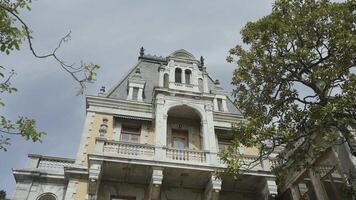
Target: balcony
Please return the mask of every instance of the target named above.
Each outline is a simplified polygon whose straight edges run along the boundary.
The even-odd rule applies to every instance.
[[[97,144],[97,154],[114,158],[119,159],[134,159],[140,161],[160,161],[166,163],[176,164],[191,165],[210,167],[226,167],[226,164],[219,160],[218,156],[208,151],[195,150],[189,149],[179,149],[167,147],[163,147],[163,148],[152,145],[135,143],[130,143],[119,141],[107,140],[104,138],[97,138],[96,142]],[[241,166],[246,168],[246,170],[249,166],[252,171],[264,170],[269,170],[272,164],[270,160],[263,161],[257,160],[259,156],[249,155],[243,155],[240,161]]]
[[[123,142],[115,141],[104,141],[103,152],[106,155],[118,156],[128,158],[133,158],[144,159],[153,160],[155,153],[155,147],[151,145],[143,144],[139,144]]]

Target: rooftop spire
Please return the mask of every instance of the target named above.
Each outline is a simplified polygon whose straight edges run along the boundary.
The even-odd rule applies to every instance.
[[[140,48],[140,57],[144,56],[144,52],[145,50],[143,46]]]
[[[202,67],[204,66],[204,59],[202,55],[200,58],[200,62]]]

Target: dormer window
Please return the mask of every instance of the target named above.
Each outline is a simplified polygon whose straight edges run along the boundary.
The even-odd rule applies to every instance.
[[[191,79],[190,81],[191,77],[191,71],[187,69],[186,71],[185,69],[185,83],[187,84],[191,84]]]
[[[176,68],[175,71],[175,82],[178,83],[182,83],[182,70],[180,68]]]
[[[138,98],[139,88],[137,87],[133,87],[132,101],[133,100],[138,100]]]
[[[143,95],[144,97],[143,91],[144,93],[145,80],[142,78],[141,73],[139,68],[137,68],[135,73],[129,78],[128,83],[128,91],[127,100],[143,101]]]

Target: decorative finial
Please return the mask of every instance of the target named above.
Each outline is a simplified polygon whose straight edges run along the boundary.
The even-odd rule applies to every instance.
[[[107,124],[108,120],[107,118],[103,118],[102,123],[100,126],[99,131],[100,136],[104,136],[107,132],[108,126]]]
[[[142,46],[140,49],[140,57],[144,56],[144,52],[145,50]]]
[[[135,72],[137,74],[141,74],[140,69],[139,67],[138,67]]]
[[[220,82],[217,78],[215,81],[215,85],[220,85]]]
[[[105,95],[103,94],[107,91],[106,90],[105,86],[102,86],[99,92],[99,95]]]
[[[202,66],[204,66],[204,59],[202,55],[200,58],[201,67]]]

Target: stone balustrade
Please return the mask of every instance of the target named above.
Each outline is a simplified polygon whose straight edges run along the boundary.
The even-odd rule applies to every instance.
[[[135,158],[148,159],[153,159],[155,152],[155,147],[151,145],[122,142],[114,141],[105,141],[104,144],[103,150],[104,154],[108,154],[120,156],[125,157]]]
[[[169,160],[181,162],[204,163],[208,162],[207,161],[207,153],[209,152],[186,149],[185,149],[166,148],[165,147],[166,153],[166,158]]]
[[[148,160],[157,160],[156,154],[158,155],[160,150],[162,152],[163,158],[158,160],[159,161],[185,164],[193,164],[210,166],[214,166],[227,167],[222,161],[217,158],[216,153],[214,158],[212,153],[208,151],[197,150],[187,149],[179,149],[168,147],[159,147],[152,145],[147,144],[131,143],[119,141],[108,140],[104,138],[97,138],[97,153],[107,156],[117,157],[124,158]],[[252,155],[240,155],[242,156],[240,161],[242,168],[248,168],[254,170],[269,170],[271,166],[271,160],[262,161],[258,159],[258,156]]]
[[[75,160],[73,159],[60,158],[47,156],[43,156],[34,154],[30,154],[29,157],[29,159],[28,168],[33,169],[39,169],[49,171],[59,171],[59,172],[63,171],[65,167],[72,167],[74,164]]]

